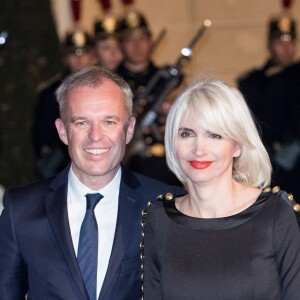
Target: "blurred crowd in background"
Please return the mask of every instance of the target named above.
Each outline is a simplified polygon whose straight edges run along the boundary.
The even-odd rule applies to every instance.
[[[123,163],[135,171],[174,184],[178,183],[176,178],[168,169],[165,162],[164,143],[164,130],[165,118],[172,103],[176,97],[187,85],[183,67],[189,62],[190,52],[181,52],[178,63],[159,66],[153,61],[152,54],[163,36],[153,37],[150,24],[156,20],[148,20],[144,12],[137,9],[132,1],[123,1],[125,8],[122,17],[113,14],[110,1],[100,1],[104,12],[102,19],[95,21],[93,34],[84,30],[80,24],[80,1],[71,1],[74,23],[61,42],[61,57],[63,70],[38,86],[36,103],[32,115],[31,141],[35,152],[34,168],[38,177],[42,178],[54,175],[70,162],[66,147],[59,139],[54,123],[55,119],[59,117],[58,105],[55,98],[55,91],[65,77],[74,72],[91,65],[100,65],[116,72],[128,82],[134,93],[134,113],[137,119],[136,137],[129,146]],[[276,16],[272,16],[268,23],[266,42],[269,57],[262,67],[247,70],[236,79],[236,83],[242,92],[254,115],[264,143],[271,157],[273,165],[273,184],[280,183],[282,188],[293,194],[296,199],[300,199],[298,184],[300,176],[300,64],[296,55],[297,39],[297,24],[292,12],[292,1],[282,1],[282,8]],[[196,44],[208,26],[207,22],[200,29],[199,35],[194,36]]]

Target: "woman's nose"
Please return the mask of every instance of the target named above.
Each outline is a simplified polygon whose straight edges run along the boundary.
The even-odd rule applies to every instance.
[[[193,148],[195,155],[200,156],[204,155],[206,152],[206,148],[205,144],[204,139],[201,139],[197,138],[194,142],[194,148]]]

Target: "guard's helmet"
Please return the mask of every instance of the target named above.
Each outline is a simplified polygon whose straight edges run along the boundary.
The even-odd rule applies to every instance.
[[[118,20],[113,16],[107,16],[101,20],[96,21],[94,24],[94,32],[95,40],[118,39],[119,35],[119,31]]]
[[[81,55],[86,52],[90,50],[94,45],[94,42],[91,36],[86,32],[80,29],[76,29],[75,31],[69,32],[67,33],[64,41],[62,47],[63,45],[63,53],[68,54],[72,54]]]
[[[146,33],[147,35],[151,36],[151,33],[146,19],[141,13],[132,10],[127,13],[120,21],[119,26],[120,38],[124,38],[127,35],[137,31],[142,31]]]
[[[288,41],[295,40],[296,38],[296,21],[291,17],[287,15],[283,15],[283,16],[272,18],[269,23],[269,30],[268,35],[269,41],[271,41],[275,39],[280,39],[283,41]]]

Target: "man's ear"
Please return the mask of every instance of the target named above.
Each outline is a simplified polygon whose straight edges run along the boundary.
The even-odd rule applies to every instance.
[[[59,137],[64,144],[68,145],[68,139],[66,130],[65,126],[63,122],[60,118],[59,118],[55,120],[55,124]]]
[[[128,144],[131,140],[133,136],[134,132],[134,131],[136,120],[134,117],[131,117],[126,131],[126,144]]]

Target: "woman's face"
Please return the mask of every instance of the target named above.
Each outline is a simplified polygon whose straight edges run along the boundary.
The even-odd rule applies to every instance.
[[[189,115],[182,118],[179,126],[176,151],[176,154],[180,168],[188,179],[188,182],[203,184],[204,185],[221,180],[225,178],[232,178],[232,171],[233,157],[239,156],[241,152],[240,147],[237,142],[232,139],[224,137],[209,131],[200,126],[194,116]]]

